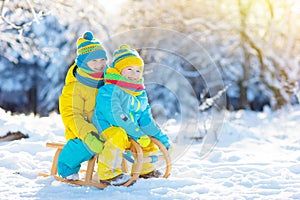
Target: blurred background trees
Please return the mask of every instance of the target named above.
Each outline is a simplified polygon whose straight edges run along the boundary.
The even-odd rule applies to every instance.
[[[46,115],[53,110],[57,110],[58,98],[64,83],[64,77],[69,65],[74,61],[76,54],[76,42],[78,37],[82,35],[84,31],[88,29],[93,31],[105,38],[109,36],[108,29],[104,20],[98,20],[104,17],[104,9],[100,4],[96,4],[92,1],[86,1],[86,6],[81,6],[81,1],[70,0],[38,1],[28,0],[24,1],[10,0],[0,1],[1,12],[0,23],[0,79],[2,84],[0,86],[0,106],[8,110],[27,113],[34,112],[35,114]]]
[[[230,101],[228,106],[235,109],[248,108],[256,110],[261,110],[263,105],[269,104],[274,108],[279,108],[284,105],[291,102],[295,95],[295,87],[300,76],[300,44],[298,31],[300,30],[300,23],[297,19],[300,15],[300,4],[296,1],[268,0],[219,0],[207,1],[203,0],[187,1],[179,1],[171,3],[173,1],[151,0],[146,2],[142,1],[131,1],[126,5],[132,7],[129,12],[124,12],[125,16],[119,26],[129,29],[141,27],[146,27],[157,26],[169,28],[186,34],[202,44],[223,72],[224,79],[225,83],[231,82],[233,85],[229,89],[227,93]]]
[[[156,63],[173,67],[185,77],[194,88],[194,94],[189,92],[185,93],[187,105],[198,100],[201,102],[201,94],[207,87],[216,89],[211,91],[206,96],[213,96],[220,89],[220,84],[213,82],[213,73],[203,70],[209,65],[192,45],[184,44],[193,40],[204,48],[221,71],[225,85],[231,84],[226,93],[228,109],[245,109],[262,110],[264,105],[269,105],[272,109],[277,109],[285,105],[299,102],[295,97],[299,92],[300,66],[300,3],[296,0],[183,0],[176,1],[166,0],[125,0],[119,6],[118,13],[106,6],[107,2],[102,1],[56,0],[51,1],[29,0],[24,1],[10,0],[2,0],[0,4],[1,8],[0,29],[0,81],[0,106],[9,110],[28,113],[33,112],[42,115],[46,115],[50,112],[57,109],[57,102],[63,85],[64,77],[69,65],[74,61],[76,54],[76,40],[86,29],[94,32],[96,37],[106,42],[106,46],[111,54],[121,41],[113,41],[114,35],[134,29],[146,27],[157,27],[175,31],[186,36],[186,40],[177,42],[175,35],[158,39],[149,33],[139,37],[132,38],[136,43],[132,44],[134,48],[140,48],[146,64]],[[163,102],[167,108],[166,118],[178,111],[178,99],[163,87],[158,85],[148,85],[149,97],[152,102]],[[165,49],[147,50],[143,49],[134,44],[148,44],[153,39],[153,45],[162,45]],[[179,89],[185,90],[175,78],[173,86]],[[172,52],[179,53],[184,52],[184,57],[175,56]],[[196,65],[201,65],[203,69],[197,74]],[[180,49],[173,49],[174,45],[178,42]],[[167,84],[170,79],[166,79],[162,84]],[[206,75],[206,82],[202,79]]]

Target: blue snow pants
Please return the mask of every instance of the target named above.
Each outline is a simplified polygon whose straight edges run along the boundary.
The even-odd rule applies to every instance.
[[[90,160],[95,154],[95,153],[90,150],[84,142],[83,142],[79,139],[72,139],[67,142],[67,143],[62,150],[58,158],[58,165],[57,163],[58,170],[58,174],[62,177],[64,178],[72,174],[78,173],[80,169],[81,165],[82,162]]]

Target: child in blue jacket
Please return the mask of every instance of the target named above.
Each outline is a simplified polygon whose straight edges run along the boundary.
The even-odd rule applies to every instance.
[[[130,176],[123,174],[121,168],[122,154],[126,148],[130,148],[130,144],[128,137],[132,138],[140,144],[143,150],[144,156],[148,156],[154,153],[158,150],[155,144],[151,142],[149,135],[159,139],[167,149],[170,147],[169,140],[166,134],[162,133],[161,129],[157,126],[152,117],[151,111],[146,92],[143,83],[142,73],[144,64],[142,59],[135,50],[126,45],[121,45],[119,49],[114,52],[114,59],[111,67],[106,70],[105,79],[105,85],[99,89],[96,99],[96,104],[92,120],[93,123],[101,135],[106,141],[102,152],[98,158],[98,176],[101,182],[112,184],[122,184],[129,180]],[[141,177],[147,178],[152,177],[158,177],[160,173],[157,169],[156,171],[151,163],[144,163],[141,173]]]

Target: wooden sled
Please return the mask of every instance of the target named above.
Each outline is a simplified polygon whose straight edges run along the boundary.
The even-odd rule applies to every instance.
[[[51,142],[46,143],[46,147],[53,148],[57,149],[55,153],[52,165],[50,174],[40,173],[39,176],[43,176],[45,177],[49,176],[53,176],[56,180],[67,183],[76,185],[87,186],[92,186],[98,188],[103,189],[109,185],[101,183],[99,180],[92,180],[95,164],[97,159],[96,159],[98,155],[93,156],[88,162],[86,170],[80,170],[86,172],[84,180],[67,180],[57,175],[57,166],[58,158],[65,144],[66,143]],[[143,153],[141,148],[139,144],[130,138],[131,146],[130,150],[132,151],[134,159],[134,164],[136,164],[136,171],[131,170],[132,178],[121,186],[129,186],[133,184],[139,177],[140,173],[142,169],[142,164],[145,162],[151,162],[154,160],[150,157],[144,158]],[[157,145],[163,155],[158,157],[158,160],[165,160],[165,172],[162,178],[166,178],[170,175],[172,168],[171,161],[169,153],[162,143],[158,140],[152,137],[150,137],[153,143]],[[123,172],[128,173],[128,167],[126,159],[123,158],[122,163],[122,168]]]

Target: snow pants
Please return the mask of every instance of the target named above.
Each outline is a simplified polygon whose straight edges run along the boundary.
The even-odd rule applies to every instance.
[[[112,126],[102,132],[102,136],[105,140],[104,148],[102,152],[98,156],[98,176],[100,180],[105,180],[113,178],[118,175],[122,174],[122,169],[121,165],[122,161],[122,155],[125,150],[126,149],[130,148],[131,144],[128,139],[128,135],[126,134],[125,130],[119,127],[114,127]],[[158,147],[153,143],[151,142],[149,146],[142,148],[144,157],[148,157],[158,151]],[[142,169],[141,174],[146,174],[154,170],[154,167],[152,163],[144,163]]]
[[[86,144],[79,139],[70,139],[64,147],[61,152],[58,158],[58,163],[57,165],[58,169],[58,173],[61,177],[65,178],[69,175],[74,174],[79,172],[81,165],[82,162],[90,160],[95,154],[88,148]]]

